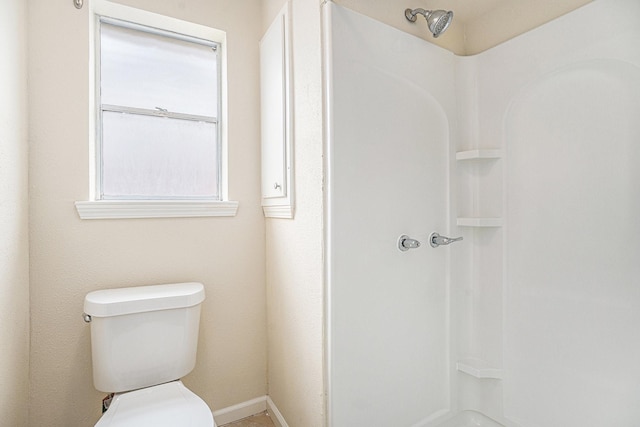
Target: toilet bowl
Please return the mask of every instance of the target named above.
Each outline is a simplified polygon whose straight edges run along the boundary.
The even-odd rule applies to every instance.
[[[109,408],[94,427],[216,427],[212,413],[204,401],[186,387],[179,380],[164,384],[128,392],[115,394]]]
[[[203,400],[185,386],[180,379],[195,368],[201,303],[204,299],[204,286],[199,283],[179,283],[103,290],[91,292],[85,298],[84,319],[91,324],[91,339],[94,387],[106,393],[115,393],[109,406],[95,427],[216,427],[211,410]]]

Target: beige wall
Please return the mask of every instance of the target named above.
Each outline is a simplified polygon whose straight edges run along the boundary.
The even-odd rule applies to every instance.
[[[475,4],[470,4],[475,0],[415,0],[407,2],[406,0],[336,0],[337,4],[351,9],[449,50],[459,55],[474,55],[495,46],[588,3],[593,0],[505,0],[501,2],[480,0]],[[447,32],[434,39],[428,31],[425,21],[420,17],[416,23],[409,23],[404,16],[404,8],[414,8],[437,9],[441,8],[454,11],[454,20]]]
[[[322,102],[320,10],[319,3],[306,0],[292,0],[294,108],[294,146],[296,214],[294,220],[270,219],[266,221],[267,257],[267,271],[269,395],[283,415],[290,427],[320,427],[325,425],[323,368],[323,292],[322,223],[323,219],[322,170],[323,141],[322,136]],[[284,4],[283,0],[266,0],[262,29],[266,30],[274,17]]]
[[[27,61],[26,2],[18,0],[5,0],[0,3],[0,194],[0,326],[0,418],[0,424],[15,427],[27,426],[29,352],[28,217],[27,179],[28,173],[27,106],[27,82],[26,75]]]
[[[259,180],[258,41],[284,0],[119,0],[124,3],[227,30],[229,45],[229,129],[230,197],[241,202],[237,218],[224,218],[80,221],[72,203],[88,197],[88,6],[78,12],[70,2],[32,0],[29,4],[29,85],[31,276],[30,426],[92,425],[99,416],[100,394],[92,386],[88,327],[80,319],[84,294],[100,288],[192,280],[205,282],[207,297],[204,307],[197,369],[184,381],[215,410],[268,393],[292,427],[319,427],[325,425],[323,372],[322,117],[320,1],[292,0],[295,102],[296,219],[263,219],[260,207]],[[0,194],[0,232],[3,236],[0,265],[0,321],[13,326],[0,331],[0,383],[13,385],[0,398],[0,417],[12,425],[25,425],[29,310],[26,205],[26,82],[23,76],[26,65],[25,2],[10,0],[1,4],[0,44],[3,54],[0,77],[3,98],[0,102],[0,179],[4,189]],[[407,23],[389,0],[341,0],[337,2],[461,54],[477,53],[550,19],[550,14],[565,13],[589,0],[546,1],[543,9],[533,0],[506,3],[500,10],[476,20],[454,22],[447,34],[436,40],[427,34],[426,27]],[[419,3],[403,7],[427,7]]]
[[[592,1],[593,0],[519,0],[517,1],[505,1],[499,7],[469,21],[465,23],[465,54],[470,55],[479,53],[552,20]]]
[[[258,43],[261,25],[261,2],[257,0],[163,0],[122,0],[128,4],[222,29],[228,32],[230,198],[240,201],[239,214],[233,218],[142,219],[138,220],[80,220],[74,207],[74,201],[87,199],[89,190],[88,98],[88,6],[76,11],[71,1],[34,0],[29,2],[30,156],[31,302],[32,323],[30,393],[30,426],[92,426],[100,416],[100,400],[103,394],[94,390],[92,380],[89,327],[81,319],[85,293],[103,288],[185,281],[202,281],[205,285],[207,298],[203,306],[197,368],[184,381],[215,410],[267,394],[266,355],[265,254],[264,223],[260,206],[259,179]],[[24,327],[17,314],[11,323]]]
[[[454,19],[450,26],[444,34],[435,39],[428,30],[425,20],[421,17],[414,23],[409,22],[404,15],[405,8],[419,8],[430,9],[433,5],[426,0],[421,1],[395,0],[336,0],[335,3],[353,10],[408,33],[424,39],[429,42],[449,50],[459,55],[465,54],[465,42],[464,23],[455,18],[455,10],[454,13]],[[444,4],[443,8],[452,9]]]

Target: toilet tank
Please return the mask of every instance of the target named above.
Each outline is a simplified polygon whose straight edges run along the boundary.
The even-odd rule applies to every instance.
[[[193,282],[123,288],[94,291],[85,296],[84,312],[91,317],[91,339],[94,387],[104,392],[122,392],[151,386],[179,379],[189,373],[195,367],[201,304],[205,297],[203,284]]]

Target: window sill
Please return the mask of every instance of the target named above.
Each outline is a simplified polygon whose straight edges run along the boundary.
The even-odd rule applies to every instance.
[[[121,200],[99,201],[76,201],[75,205],[81,219],[111,219],[156,218],[199,217],[231,217],[236,215],[239,203],[235,201],[211,201],[189,200],[143,200],[139,201]]]

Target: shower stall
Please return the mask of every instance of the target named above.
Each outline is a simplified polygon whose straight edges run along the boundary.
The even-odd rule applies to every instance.
[[[326,230],[328,419],[330,426],[431,427],[503,426],[516,427],[631,427],[640,425],[640,47],[640,3],[636,0],[596,0],[584,7],[478,55],[464,58],[329,1],[323,5],[326,103]],[[433,233],[462,240],[432,247]]]

